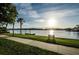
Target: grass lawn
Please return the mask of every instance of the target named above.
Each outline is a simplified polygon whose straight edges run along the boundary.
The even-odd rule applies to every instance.
[[[72,47],[79,48],[79,40],[73,39],[60,38],[55,38],[55,42],[57,42],[54,44],[58,44],[68,46]],[[55,43],[53,42],[53,38],[49,38],[51,39],[49,41],[47,36],[32,35],[28,35],[30,34],[23,35],[22,33],[22,35],[18,34],[15,34],[15,37],[26,38],[27,38],[40,41],[51,43]],[[10,35],[11,37],[11,34],[7,34]]]
[[[35,47],[24,44],[13,41],[7,39],[1,38],[0,39],[0,55],[60,55],[57,53],[53,52],[42,49]]]

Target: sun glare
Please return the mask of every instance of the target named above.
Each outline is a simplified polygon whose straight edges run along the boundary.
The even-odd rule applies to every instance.
[[[52,19],[48,19],[48,23],[47,21],[49,27],[55,27],[57,22],[56,19],[50,18]]]
[[[53,35],[54,33],[54,31],[53,30],[49,30],[49,35]]]

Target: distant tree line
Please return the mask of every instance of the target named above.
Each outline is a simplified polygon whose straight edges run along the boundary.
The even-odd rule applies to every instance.
[[[67,31],[79,31],[79,25],[74,26],[76,27],[70,28],[66,28]]]

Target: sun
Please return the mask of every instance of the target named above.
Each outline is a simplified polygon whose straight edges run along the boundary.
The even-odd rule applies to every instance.
[[[52,18],[50,18],[50,20],[49,18],[47,22],[49,27],[55,27],[57,23],[56,19]]]

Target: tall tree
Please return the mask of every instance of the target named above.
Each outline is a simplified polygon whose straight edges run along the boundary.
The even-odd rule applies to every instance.
[[[16,6],[14,4],[8,3],[0,3],[0,21],[1,25],[3,22],[5,26],[6,25],[7,28],[7,25],[13,23],[15,20],[18,13],[17,14]]]
[[[16,6],[14,4],[8,3],[0,3],[0,22],[1,26],[4,26],[5,25],[7,29],[8,24],[13,24],[14,23],[18,13],[16,9]]]
[[[23,18],[18,18],[17,22],[20,23],[20,34],[22,34],[22,27],[24,20]]]

